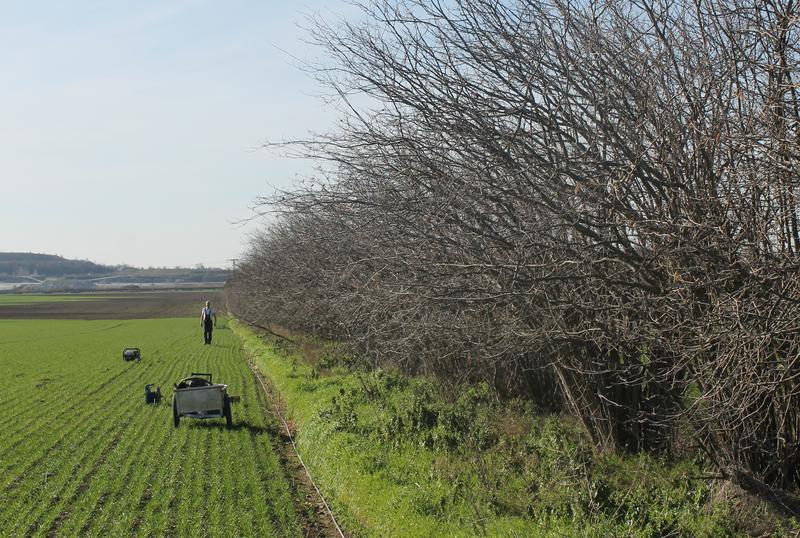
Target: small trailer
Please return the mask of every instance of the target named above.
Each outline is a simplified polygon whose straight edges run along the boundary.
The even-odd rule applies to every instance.
[[[129,361],[141,361],[141,353],[139,348],[124,348],[122,353],[122,357],[124,361],[128,362]]]
[[[239,400],[239,396],[231,396],[227,394],[227,384],[213,384],[211,373],[192,373],[190,377],[185,378],[175,385],[175,390],[173,394],[173,412],[174,426],[178,427],[180,423],[180,418],[184,417],[200,419],[225,417],[227,428],[233,427],[231,409],[231,403]]]

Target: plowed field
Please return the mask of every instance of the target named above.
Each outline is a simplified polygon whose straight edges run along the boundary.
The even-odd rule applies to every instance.
[[[206,300],[211,300],[215,308],[218,302],[219,291],[163,291],[159,292],[105,293],[91,293],[52,295],[45,294],[35,295],[20,295],[12,294],[0,295],[0,320],[5,319],[133,319],[193,316],[199,317],[200,311]]]

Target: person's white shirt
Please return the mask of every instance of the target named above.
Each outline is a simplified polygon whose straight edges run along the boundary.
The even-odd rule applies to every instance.
[[[201,311],[201,318],[204,322],[207,319],[212,319],[215,314],[214,310],[210,307],[203,307]]]

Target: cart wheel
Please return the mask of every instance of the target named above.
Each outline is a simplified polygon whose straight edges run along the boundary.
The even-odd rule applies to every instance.
[[[227,428],[233,428],[233,423],[231,409],[231,403],[229,397],[225,394],[224,401],[224,408],[223,410],[226,421]]]
[[[180,423],[180,417],[177,410],[177,401],[174,395],[173,396],[173,413],[174,427],[178,427]]]

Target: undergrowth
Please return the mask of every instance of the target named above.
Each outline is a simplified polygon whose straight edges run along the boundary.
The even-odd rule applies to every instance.
[[[538,414],[528,402],[520,400],[498,402],[487,385],[475,385],[444,393],[431,379],[406,377],[393,371],[359,369],[355,358],[337,353],[335,346],[320,346],[309,362],[298,348],[274,341],[263,341],[243,326],[234,327],[245,342],[245,347],[281,392],[296,427],[298,445],[353,536],[708,536],[790,536],[800,527],[776,521],[762,506],[747,505],[755,514],[740,514],[737,495],[723,495],[722,483],[711,479],[699,460],[668,461],[652,455],[622,456],[595,452],[579,427],[570,417]]]

